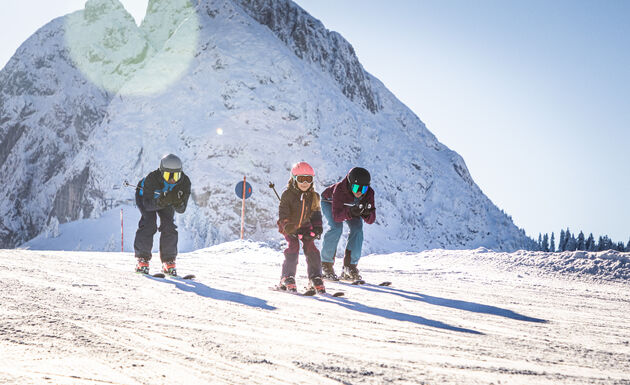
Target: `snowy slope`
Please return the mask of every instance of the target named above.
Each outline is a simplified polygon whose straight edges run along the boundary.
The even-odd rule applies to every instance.
[[[126,252],[134,252],[133,244],[140,217],[140,212],[136,207],[128,205],[105,211],[99,218],[87,218],[61,224],[54,220],[36,237],[21,245],[20,248],[38,250],[107,251],[120,251],[122,246]],[[194,242],[189,232],[180,232],[178,240],[178,252],[186,252],[193,251],[199,248]],[[153,253],[159,254],[159,241],[160,233],[158,232],[154,235]],[[177,216],[175,222],[177,226],[182,226],[181,217]],[[122,229],[123,237],[121,246],[121,209],[122,211]]]
[[[116,0],[88,0],[86,10],[65,17],[67,50],[77,65],[60,73],[83,73],[83,84],[92,81],[116,94],[97,109],[99,125],[89,129],[87,138],[73,145],[71,151],[56,151],[57,161],[39,157],[31,166],[16,165],[23,180],[16,187],[33,189],[33,198],[24,203],[14,194],[1,205],[7,215],[0,229],[6,233],[0,245],[12,247],[59,223],[102,216],[110,202],[124,203],[133,192],[114,188],[126,180],[134,183],[156,167],[161,156],[169,151],[180,155],[193,184],[193,201],[180,226],[199,248],[236,238],[240,227],[240,204],[234,195],[234,185],[246,175],[255,188],[249,203],[245,234],[252,240],[280,239],[276,230],[277,200],[266,184],[271,180],[281,189],[286,182],[291,163],[307,159],[317,170],[316,187],[319,191],[342,178],[352,166],[360,165],[371,170],[377,197],[378,220],[376,226],[366,226],[366,250],[380,252],[444,247],[457,249],[483,247],[508,251],[531,247],[531,240],[483,194],[471,177],[461,156],[443,146],[416,116],[362,67],[349,43],[290,1],[203,0],[198,2],[153,0],[143,24],[138,28]],[[28,146],[40,154],[40,140],[25,140],[15,147],[3,122],[0,150],[12,157],[23,157],[19,151]],[[26,44],[13,60],[17,63],[43,45],[59,44],[58,39],[36,44]],[[56,169],[55,179],[34,178],[30,175],[59,162],[69,166]],[[36,67],[26,66],[22,70],[43,81]],[[61,107],[46,104],[37,109],[50,114]],[[62,21],[45,28],[61,28]],[[32,188],[43,182],[45,190]],[[36,124],[28,132],[39,132]],[[53,137],[44,143],[57,143]],[[54,207],[48,203],[54,195]]]
[[[391,288],[371,286],[359,287],[328,283],[329,290],[344,290],[346,298],[299,297],[267,290],[279,277],[282,253],[254,243],[231,242],[179,256],[178,267],[182,273],[194,271],[199,279],[193,282],[148,278],[132,273],[132,254],[9,250],[0,250],[0,287],[3,309],[0,313],[0,383],[39,384],[84,384],[105,383],[128,384],[284,384],[392,383],[401,384],[630,384],[630,332],[626,325],[630,302],[629,283],[613,279],[595,281],[583,274],[558,275],[550,270],[511,263],[516,254],[506,255],[485,250],[461,251],[440,250],[367,256],[361,262],[363,275],[369,282],[394,281]],[[303,262],[298,269],[298,285],[305,283]]]

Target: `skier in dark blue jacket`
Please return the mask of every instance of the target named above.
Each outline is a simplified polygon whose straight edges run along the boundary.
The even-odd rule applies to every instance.
[[[160,217],[160,257],[162,264],[162,269],[165,274],[176,276],[176,263],[178,236],[177,227],[174,223],[174,212],[184,213],[186,209],[191,190],[191,183],[189,177],[184,174],[181,159],[173,154],[168,154],[161,159],[159,169],[151,172],[138,183],[136,191],[136,203],[141,213],[141,218],[139,222],[134,243],[135,256],[137,260],[136,272],[149,274],[149,262],[152,256],[153,238],[158,229],[157,224],[157,217]]]

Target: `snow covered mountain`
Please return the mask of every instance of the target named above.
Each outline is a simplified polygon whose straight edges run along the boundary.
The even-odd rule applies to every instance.
[[[60,223],[102,215],[109,201],[121,203],[132,197],[133,190],[116,189],[124,179],[134,183],[156,167],[162,154],[172,152],[180,155],[193,184],[193,205],[179,221],[180,230],[189,232],[196,248],[235,238],[240,229],[240,202],[234,194],[234,186],[245,174],[254,187],[254,194],[247,202],[246,237],[256,240],[280,240],[275,227],[278,200],[267,186],[269,180],[284,188],[291,163],[305,159],[315,167],[317,190],[341,179],[353,165],[370,169],[377,196],[378,224],[365,227],[367,251],[486,247],[505,251],[530,247],[530,239],[482,193],[471,177],[462,158],[437,141],[421,120],[362,67],[348,42],[289,0],[202,0],[198,2],[151,0],[144,23],[138,28],[117,0],[88,0],[86,9],[53,21],[24,43],[0,75],[0,162],[5,183],[2,187],[6,199],[0,202],[0,247],[13,247]]]

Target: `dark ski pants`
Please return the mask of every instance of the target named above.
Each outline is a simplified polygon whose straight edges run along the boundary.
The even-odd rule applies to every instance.
[[[141,218],[139,222],[134,242],[135,258],[145,258],[150,260],[152,256],[151,252],[153,245],[153,235],[158,231],[157,222],[158,215],[160,219],[160,224],[159,229],[160,233],[160,257],[162,262],[173,261],[177,255],[177,250],[178,236],[177,227],[174,223],[174,209],[172,206],[156,211],[146,211],[139,197],[136,197],[136,202],[141,214]]]
[[[300,244],[300,240],[294,236],[284,235],[288,243],[288,247],[284,251],[285,259],[282,268],[282,277],[292,276],[295,277],[297,270]],[[306,257],[307,267],[307,271],[309,279],[316,277],[321,276],[321,265],[320,254],[313,240],[302,240],[304,254]]]
[[[333,263],[339,241],[343,231],[343,222],[335,222],[332,213],[332,206],[331,202],[321,201],[321,210],[324,217],[326,218],[329,228],[325,233],[323,237],[323,242],[321,256],[322,262],[326,262]],[[363,234],[363,218],[355,218],[345,221],[349,228],[349,231],[346,249],[351,252],[351,264],[358,264],[362,252]]]

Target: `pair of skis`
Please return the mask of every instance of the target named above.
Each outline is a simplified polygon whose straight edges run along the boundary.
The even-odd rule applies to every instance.
[[[292,291],[284,289],[278,285],[272,287],[270,287],[270,290],[282,292],[300,296],[311,296],[320,295],[336,297],[341,297],[345,295],[345,293],[340,291],[338,292],[330,293],[326,292],[322,293],[318,293],[315,289],[307,289],[303,292],[296,291]]]
[[[176,279],[191,280],[195,279],[197,277],[193,274],[188,274],[184,276],[174,275],[168,275],[164,273],[159,273],[149,274],[139,273],[137,274],[141,274],[157,278],[164,278],[168,277]]]
[[[349,281],[341,282],[341,280],[339,281],[335,281],[333,282],[348,283],[352,285],[364,285],[368,283],[366,281],[361,279],[362,280]],[[392,282],[388,281],[384,281],[376,285],[377,286],[391,286]]]
[[[277,285],[269,288],[274,291],[285,292],[291,294],[302,296],[314,296],[318,294],[323,295],[328,295],[334,297],[340,297],[345,295],[345,293],[340,291],[332,293],[319,293],[314,289],[308,289],[304,292],[294,291],[289,291],[280,287],[281,286]],[[330,281],[332,282],[336,282],[344,284],[357,285],[363,285],[368,284],[363,280],[358,280],[354,281],[348,281],[344,282],[338,281]],[[384,281],[375,286],[391,286],[392,282],[388,281]]]

